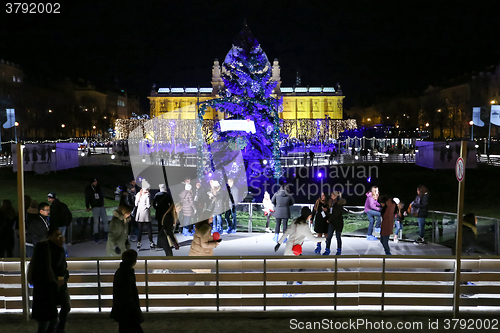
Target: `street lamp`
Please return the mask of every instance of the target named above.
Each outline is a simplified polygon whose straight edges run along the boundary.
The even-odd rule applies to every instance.
[[[474,125],[473,127],[474,123],[472,119],[469,123],[469,124],[471,127],[471,141],[473,141],[473,133]]]

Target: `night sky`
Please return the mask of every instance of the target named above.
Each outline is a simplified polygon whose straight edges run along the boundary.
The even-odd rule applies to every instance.
[[[215,58],[223,60],[245,19],[271,61],[278,57],[281,66],[282,86],[294,86],[296,70],[300,72],[303,86],[331,86],[339,82],[346,97],[346,106],[368,105],[380,97],[416,91],[420,92],[430,84],[438,85],[447,80],[500,63],[500,1],[492,0],[468,1],[401,1],[336,1],[332,0],[284,1],[263,0],[233,1],[210,0],[198,1],[87,1],[73,0],[62,3],[61,14],[6,14],[3,8],[0,17],[0,58],[20,64],[28,77],[59,77],[82,78],[107,87],[118,79],[121,88],[141,96],[143,102],[154,82],[159,86],[210,86],[211,68]]]

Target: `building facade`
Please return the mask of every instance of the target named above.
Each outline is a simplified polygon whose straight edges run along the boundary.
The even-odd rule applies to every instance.
[[[272,66],[272,80],[278,83],[272,97],[283,98],[282,109],[279,115],[283,122],[282,129],[290,138],[313,139],[318,136],[318,123],[322,137],[316,139],[337,138],[339,130],[354,128],[356,122],[343,120],[343,95],[339,85],[335,88],[331,87],[281,87],[280,67],[277,59],[275,59]],[[195,120],[198,114],[198,104],[207,100],[217,98],[219,92],[224,85],[222,78],[224,68],[216,58],[212,70],[211,87],[201,88],[154,88],[149,97],[150,103],[150,117],[160,117],[164,119]],[[214,122],[229,117],[222,111],[208,108],[204,116],[204,126],[209,126]]]

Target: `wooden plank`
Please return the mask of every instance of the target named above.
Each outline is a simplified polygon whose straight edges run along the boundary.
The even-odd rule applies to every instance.
[[[496,282],[500,281],[500,272],[496,273],[497,272],[480,272],[482,273],[474,272],[462,272],[461,275],[461,280],[462,282],[469,281],[492,281]]]
[[[396,273],[390,272],[386,272],[385,277],[386,281],[453,281],[454,277],[454,272],[400,272]]]
[[[89,260],[91,261],[74,259],[74,260],[68,259],[70,260],[67,260],[68,269],[70,272],[75,271],[89,271],[95,273],[93,274],[97,274],[97,260]]]
[[[152,270],[156,269],[160,269],[179,270],[189,271],[194,268],[198,268],[213,269],[215,270],[216,261],[212,259],[204,260],[198,260],[192,259],[194,260],[148,260],[148,269]]]
[[[1,289],[3,292],[3,296],[10,297],[21,297],[21,288],[15,287],[17,288],[1,288]]]
[[[332,269],[335,265],[335,258],[328,259],[324,258],[312,259],[303,259],[305,258],[296,259],[284,258],[279,260],[271,259],[266,260],[266,264],[267,270],[284,269],[295,269],[299,268],[310,269],[322,269],[326,270],[328,268]]]
[[[359,272],[359,280],[364,281],[381,281],[382,279],[382,272]]]
[[[266,278],[267,281],[333,281],[334,277],[334,272],[305,272],[296,272],[292,273],[288,272],[278,272],[280,273],[273,272],[267,273]]]
[[[97,283],[98,279],[97,275],[92,275],[88,274],[82,275],[71,275],[71,273],[68,282],[68,284],[79,283]]]
[[[430,298],[424,297],[420,298],[414,297],[385,297],[384,302],[385,306],[394,305],[418,306],[453,306],[453,298]]]
[[[199,307],[212,306],[216,306],[216,299],[214,294],[214,298],[194,298],[188,297],[180,299],[170,299],[172,300],[164,299],[149,299],[149,307],[166,307],[170,306],[175,307]]]
[[[173,274],[148,274],[148,282],[178,282],[199,281],[216,281],[216,274],[212,273],[188,273],[184,274],[178,273]],[[144,274],[142,277],[142,283],[144,280]]]
[[[333,306],[334,304],[333,298],[327,297],[310,297],[294,296],[296,297],[267,298],[267,306],[280,306],[284,308],[292,306],[294,307],[299,306]]]
[[[455,264],[453,259],[435,259],[431,260],[427,259],[398,258],[386,258],[386,269],[426,269],[453,269]]]
[[[19,275],[4,275],[3,279],[3,283],[6,284],[21,284],[21,276]]]

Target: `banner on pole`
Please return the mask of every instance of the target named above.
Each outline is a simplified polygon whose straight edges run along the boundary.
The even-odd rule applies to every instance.
[[[491,107],[491,111],[490,120],[493,125],[500,126],[500,105],[492,105]]]
[[[10,128],[15,126],[15,109],[6,109],[7,121],[3,124],[3,128]]]
[[[482,127],[484,126],[484,122],[480,119],[481,107],[473,107],[473,115],[472,119],[473,121],[473,125],[477,126]]]

